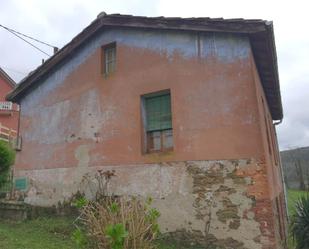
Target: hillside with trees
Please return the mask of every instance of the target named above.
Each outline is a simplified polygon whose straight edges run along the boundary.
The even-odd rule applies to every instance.
[[[283,151],[281,153],[282,164],[287,188],[304,190],[309,188],[309,147],[304,147]]]

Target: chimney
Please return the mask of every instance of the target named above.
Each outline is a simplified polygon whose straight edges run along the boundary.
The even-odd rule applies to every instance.
[[[97,15],[97,18],[100,18],[106,16],[107,14],[107,13],[103,11],[101,12]]]
[[[54,54],[58,52],[59,48],[58,47],[54,47],[53,50]]]

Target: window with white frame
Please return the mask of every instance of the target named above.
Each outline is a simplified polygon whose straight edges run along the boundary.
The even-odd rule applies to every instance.
[[[102,47],[103,56],[102,61],[103,59],[103,72],[106,77],[110,75],[115,72],[116,68],[116,43],[114,42],[115,43],[108,44]]]

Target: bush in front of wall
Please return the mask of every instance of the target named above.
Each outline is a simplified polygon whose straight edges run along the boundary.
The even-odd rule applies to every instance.
[[[11,167],[14,163],[15,157],[15,152],[7,142],[0,140],[0,187],[1,187],[7,182],[10,169],[10,165]]]
[[[151,198],[144,202],[135,198],[119,197],[107,197],[98,201],[86,201],[83,197],[75,203],[80,209],[80,215],[77,220],[77,229],[73,235],[73,239],[80,248],[119,249],[156,249],[155,240],[159,232],[158,222],[159,212],[155,209],[151,207]]]
[[[71,238],[75,241],[77,248],[84,249],[92,248],[105,249],[156,249],[155,240],[159,232],[158,220],[160,213],[154,208],[151,207],[152,199],[140,200],[136,198],[123,197],[116,197],[109,193],[109,184],[112,178],[116,176],[115,171],[107,171],[99,170],[94,173],[87,173],[82,179],[80,189],[81,196],[73,201],[73,205],[79,209],[80,214],[74,223],[76,229]],[[93,200],[89,201],[83,196],[86,188],[91,195]]]

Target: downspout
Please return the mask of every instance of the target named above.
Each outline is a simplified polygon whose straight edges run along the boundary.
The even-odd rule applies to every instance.
[[[282,183],[283,187],[283,191],[285,204],[285,214],[288,222],[289,224],[289,215],[287,203],[288,203],[287,200],[287,193],[285,181],[283,169],[282,164],[281,156],[279,148],[278,147],[279,155],[279,163],[281,174]],[[276,126],[282,123],[282,119],[281,119],[278,121],[273,123],[274,126]],[[287,229],[286,232],[287,234]],[[275,131],[276,133],[276,130]]]
[[[283,120],[284,119],[280,119],[280,120],[272,124],[276,126],[277,125],[281,124]]]

